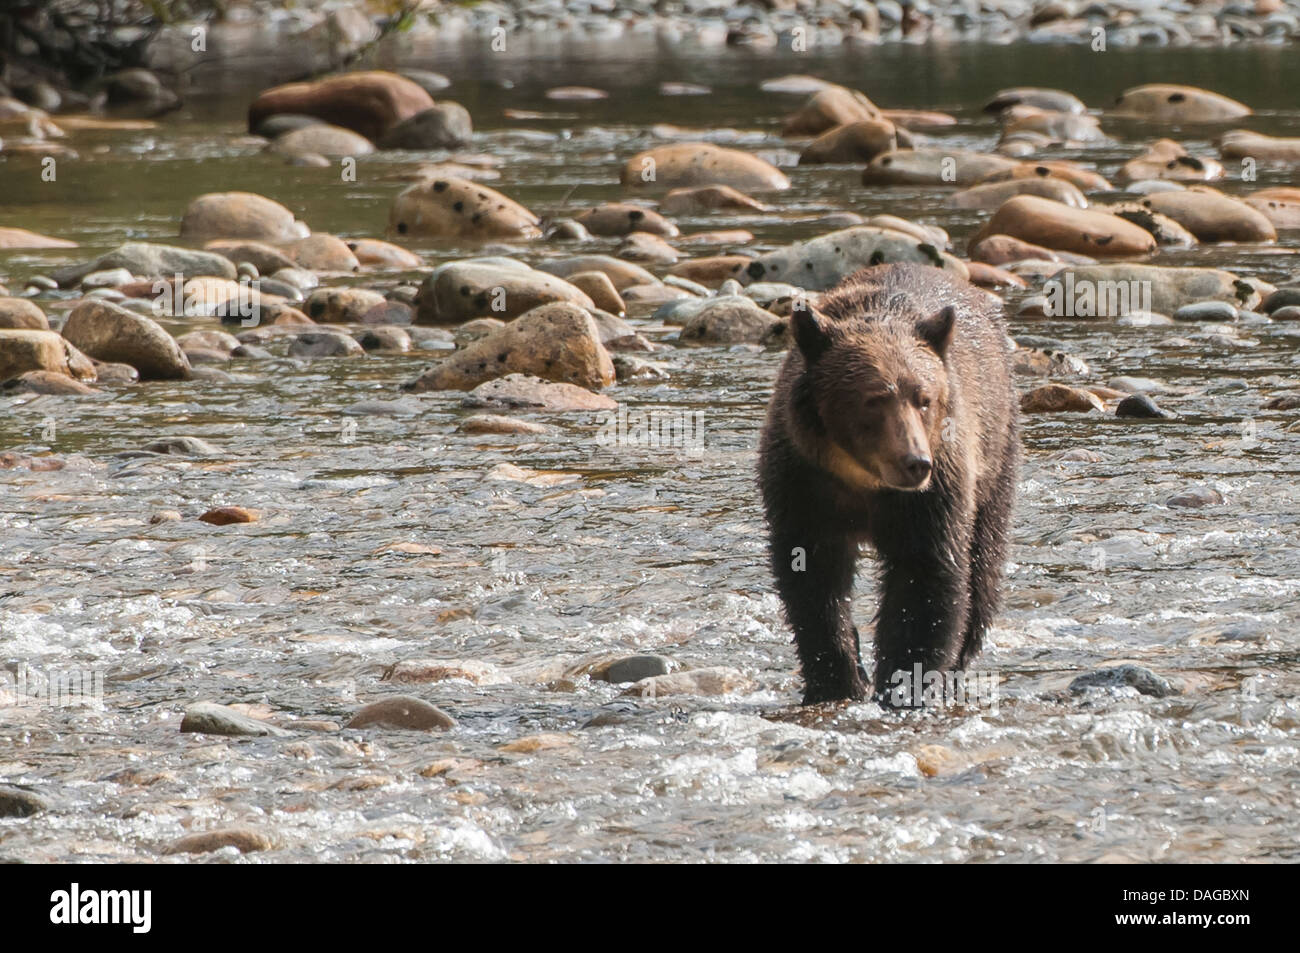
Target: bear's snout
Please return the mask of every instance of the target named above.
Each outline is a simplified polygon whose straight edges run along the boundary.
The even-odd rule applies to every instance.
[[[900,469],[911,481],[910,486],[918,488],[926,482],[932,472],[933,466],[932,461],[928,455],[908,454],[902,460]]]

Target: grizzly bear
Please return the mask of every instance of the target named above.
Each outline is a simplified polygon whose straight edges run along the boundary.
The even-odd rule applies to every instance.
[[[769,552],[778,590],[795,637],[805,685],[804,704],[866,697],[869,685],[849,604],[860,542],[871,544],[882,568],[876,624],[874,698],[899,705],[890,690],[905,674],[962,671],[977,653],[997,609],[1019,461],[1018,404],[1010,370],[1010,346],[995,299],[947,272],[927,265],[896,263],[862,269],[825,294],[816,309],[802,303],[790,315],[794,342],[778,374],[761,440],[758,473],[769,531]]]

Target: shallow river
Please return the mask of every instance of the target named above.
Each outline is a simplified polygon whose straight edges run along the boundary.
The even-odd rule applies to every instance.
[[[895,715],[868,703],[815,713],[799,711],[794,651],[769,582],[753,473],[755,443],[780,352],[742,347],[679,348],[642,310],[630,315],[672,373],[666,382],[622,384],[610,393],[629,408],[704,412],[703,454],[599,445],[594,414],[539,416],[557,429],[540,438],[460,435],[461,394],[399,395],[432,353],[316,361],[235,361],[232,382],[106,386],[98,397],[0,397],[0,451],[56,455],[63,470],[0,469],[0,662],[102,672],[103,708],[0,707],[0,782],[37,791],[52,807],[35,818],[0,820],[0,858],[24,860],[175,860],[161,850],[186,832],[239,824],[265,832],[275,850],[201,855],[203,861],[362,860],[1278,861],[1300,859],[1300,722],[1297,437],[1295,412],[1260,410],[1267,397],[1300,388],[1295,325],[1138,328],[1097,322],[1013,323],[1013,334],[1042,337],[1090,364],[1094,383],[1129,374],[1161,379],[1171,422],[1074,415],[1029,417],[1006,608],[978,665],[1000,680],[996,706]],[[961,119],[942,141],[989,150],[998,132],[978,107],[1004,85],[1067,87],[1095,108],[1140,81],[1192,82],[1240,98],[1260,111],[1253,128],[1298,136],[1297,59],[1283,48],[1105,53],[1042,47],[887,47],[854,57],[645,47],[583,48],[557,42],[501,56],[471,49],[407,51],[406,63],[445,72],[476,121],[475,149],[503,159],[498,188],[544,215],[619,197],[618,169],[661,122],[712,131],[788,166],[798,153],[778,137],[779,121],[800,99],[758,92],[759,79],[800,71],[861,88],[881,106],[947,109]],[[242,114],[255,89],[279,79],[263,65],[222,75],[220,95],[197,95],[153,132],[80,134],[55,184],[35,185],[28,166],[0,164],[0,222],[78,240],[85,248],[0,257],[0,280],[21,291],[23,278],[139,238],[173,241],[184,204],[202,192],[248,188],[286,203],[316,230],[379,238],[410,154],[362,159],[357,183],[340,183],[337,170],[288,167],[245,136]],[[864,189],[854,167],[795,168],[771,215],[678,218],[684,232],[745,227],[767,248],[830,229],[816,220],[831,211],[887,212],[948,227],[958,251],[985,215],[948,210],[933,189]],[[396,690],[422,695],[457,718],[450,733],[304,730],[287,739],[180,734],[181,712],[197,700],[236,704],[291,730],[297,721],[343,723],[361,705]],[[754,686],[727,696],[625,697],[621,686],[564,676],[568,664],[597,654],[642,652],[741,671]],[[1294,277],[1294,232],[1273,247],[1213,246],[1162,258],[1215,265],[1278,282]],[[1146,666],[1182,688],[1171,697],[1067,691],[1077,674],[1123,660]],[[477,660],[497,667],[501,681],[395,685],[382,677],[396,661],[424,658]],[[1073,156],[1111,176],[1151,130],[1106,126],[1120,140]],[[176,434],[204,437],[223,451],[213,459],[126,454]],[[223,503],[258,508],[261,522],[217,529],[193,518]],[[561,83],[607,87],[612,97],[595,103],[549,103],[541,89]],[[1204,485],[1223,493],[1223,506],[1168,508],[1169,496]],[[656,91],[665,79],[708,84],[712,96],[664,98]],[[865,638],[874,601],[865,565],[855,607]],[[432,264],[481,250],[411,245]],[[573,250],[540,242],[516,251],[528,261]],[[1195,153],[1216,154],[1200,132],[1176,135]],[[356,413],[359,401],[399,400],[386,414]],[[554,118],[509,121],[504,108],[542,110]],[[1095,451],[1100,463],[1057,459],[1077,447]],[[364,275],[354,281],[384,290],[400,277]],[[151,524],[161,510],[180,510],[184,520]],[[1266,172],[1257,186],[1292,183]]]

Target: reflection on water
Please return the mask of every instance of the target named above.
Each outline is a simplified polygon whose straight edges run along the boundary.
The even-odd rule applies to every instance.
[[[232,382],[109,387],[98,398],[0,398],[0,450],[57,454],[62,470],[0,469],[0,655],[6,663],[103,672],[104,708],[0,707],[0,782],[28,785],[54,805],[36,819],[0,821],[0,855],[30,860],[151,858],[185,831],[242,823],[269,833],[277,849],[247,859],[404,860],[1294,860],[1298,705],[1295,413],[1260,409],[1266,397],[1297,388],[1296,330],[1286,324],[1136,328],[1070,322],[1013,325],[1089,362],[1097,382],[1128,374],[1160,379],[1173,421],[1030,417],[1007,608],[980,664],[1000,677],[996,708],[897,715],[866,704],[828,712],[798,711],[794,655],[766,571],[752,474],[754,443],[780,354],[741,348],[673,348],[673,330],[633,313],[672,377],[613,390],[626,407],[705,414],[702,455],[599,441],[597,414],[540,417],[557,429],[535,437],[464,436],[457,394],[407,396],[388,413],[362,412],[361,401],[393,400],[430,354],[302,363],[283,356],[234,362]],[[561,46],[503,56],[421,49],[408,62],[445,71],[480,131],[474,149],[502,159],[499,188],[546,215],[616,197],[619,162],[652,140],[653,123],[742,131],[745,147],[789,160],[776,125],[796,100],[756,92],[758,79],[798,70],[861,87],[882,105],[950,109],[962,120],[945,142],[988,149],[997,135],[978,108],[997,87],[1024,84],[1066,86],[1096,107],[1138,81],[1188,78],[1269,111],[1253,125],[1270,133],[1296,129],[1294,60],[1281,49],[1115,52],[1103,62],[1078,49],[886,46],[867,55],[761,56],[743,51],[583,49],[583,63]],[[264,79],[248,69],[151,133],[82,135],[54,185],[29,185],[6,166],[2,222],[77,239],[85,256],[131,237],[174,237],[183,204],[200,192],[248,188],[284,201],[317,230],[379,236],[411,155],[363,158],[358,183],[340,183],[336,170],[288,168],[243,135],[243,105]],[[824,230],[815,220],[829,211],[889,212],[947,226],[959,250],[980,219],[921,189],[865,190],[852,168],[797,169],[771,215],[679,218],[683,232],[742,226],[765,248]],[[343,722],[363,703],[396,689],[420,694],[454,714],[460,726],[448,734],[301,730],[291,739],[179,734],[180,711],[198,699],[241,704],[276,723]],[[565,671],[578,658],[638,652],[738,670],[755,684],[739,694],[642,699]],[[1082,670],[1130,660],[1178,682],[1181,694],[1073,696],[1065,688]],[[1273,249],[1211,247],[1167,256],[1281,280],[1293,275],[1290,237]],[[382,678],[394,662],[423,658],[478,660],[493,667],[482,679],[398,686]],[[130,454],[161,436],[207,438],[221,455],[189,459]],[[67,258],[44,252],[9,254],[0,267],[10,286]],[[260,523],[212,529],[194,517],[223,503],[259,509]],[[607,101],[552,104],[541,90],[560,81],[610,88]],[[1114,130],[1126,139],[1083,155],[1111,175],[1146,130]],[[1164,507],[1168,497],[1197,485],[1217,488],[1227,503],[1198,510]],[[709,84],[709,97],[659,97],[665,79]],[[863,624],[873,612],[871,575],[864,571],[855,613]],[[472,248],[418,247],[429,264],[473,253]],[[503,108],[541,109],[555,118],[511,122]],[[541,245],[516,250],[531,261],[566,249]],[[1096,452],[1094,463],[1060,458],[1079,447]],[[398,277],[363,278],[382,289]]]

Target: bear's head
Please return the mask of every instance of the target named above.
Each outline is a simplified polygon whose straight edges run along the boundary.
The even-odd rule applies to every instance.
[[[844,480],[863,489],[924,490],[929,486],[949,409],[949,382],[946,361],[957,323],[956,310],[949,305],[936,313],[912,318],[896,314],[887,320],[834,320],[810,306],[795,310],[791,317],[794,339],[805,361],[803,397],[810,402],[823,429],[821,459]]]

